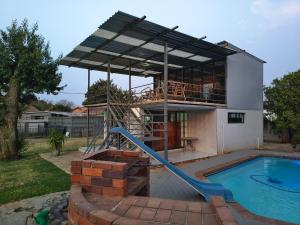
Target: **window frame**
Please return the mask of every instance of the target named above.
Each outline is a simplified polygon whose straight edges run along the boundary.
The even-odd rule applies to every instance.
[[[244,124],[245,122],[245,113],[241,112],[228,112],[227,119],[228,124]],[[235,117],[231,117],[231,115],[235,115]]]

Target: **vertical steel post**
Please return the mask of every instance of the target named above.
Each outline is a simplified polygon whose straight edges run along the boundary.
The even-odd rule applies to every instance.
[[[107,71],[107,117],[106,119],[107,135],[109,135],[110,127],[111,118],[110,113],[110,62],[108,62]]]
[[[129,108],[127,113],[129,114],[127,114],[128,118],[128,127],[130,133],[131,130],[131,121],[130,114],[132,99],[132,92],[131,88],[132,88],[131,69],[131,64],[129,64]]]
[[[131,104],[131,99],[132,101],[131,97],[132,99],[132,89],[131,91],[132,86],[132,82],[131,69],[131,63],[129,66],[129,100]]]
[[[88,106],[87,109],[87,148],[89,145],[89,136],[90,120],[90,111]],[[90,84],[90,69],[88,69],[88,85],[87,92],[89,96]]]
[[[164,87],[163,85],[164,102],[163,106],[164,110],[164,124],[163,122],[164,128],[164,157],[167,161],[168,159],[168,98],[167,100],[168,94],[168,56],[167,47],[167,43],[165,43],[164,48]]]

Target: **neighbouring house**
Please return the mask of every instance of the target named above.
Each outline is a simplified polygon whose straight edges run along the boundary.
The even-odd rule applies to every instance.
[[[122,101],[108,90],[106,118],[108,131],[111,126],[121,126],[127,129],[133,134],[143,139],[145,143],[157,151],[164,150],[167,158],[168,151],[190,145],[197,151],[209,152],[215,154],[241,149],[254,148],[263,144],[263,69],[264,61],[226,41],[220,42],[216,44],[176,31],[177,27],[169,28],[148,21],[143,17],[139,18],[119,11],[102,24],[98,29],[61,60],[62,65],[87,69],[89,78],[91,70],[107,72],[107,77],[109,81],[112,73],[117,74],[128,75],[128,88],[132,96],[127,102]],[[152,82],[148,84],[132,87],[132,76],[137,76],[151,78]]]
[[[79,113],[58,112],[52,111],[39,111],[30,106],[20,117],[18,121],[17,127],[19,132],[26,137],[40,137],[47,136],[51,128],[55,128],[65,132],[68,132],[70,137],[80,137],[87,136],[88,126],[87,119],[86,115]],[[96,130],[103,122],[103,115],[99,114],[90,116],[89,121],[90,122],[89,131],[90,136],[95,134]]]

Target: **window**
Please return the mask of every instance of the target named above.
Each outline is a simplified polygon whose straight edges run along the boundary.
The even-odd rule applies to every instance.
[[[244,123],[245,113],[237,113],[229,112],[228,115],[228,123]]]
[[[44,118],[44,116],[31,116],[31,120],[43,120]]]

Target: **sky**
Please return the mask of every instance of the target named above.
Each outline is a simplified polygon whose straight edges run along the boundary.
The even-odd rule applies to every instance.
[[[300,0],[252,0],[238,0],[216,1],[188,0],[184,1],[174,0],[154,0],[150,1],[134,0],[54,0],[28,0],[24,1],[10,0],[2,0],[0,10],[0,29],[5,30],[15,18],[19,22],[26,17],[31,25],[38,21],[39,31],[50,44],[52,55],[55,59],[60,55],[65,55],[92,33],[104,22],[118,10],[140,17],[145,15],[149,21],[171,28],[177,25],[180,26],[177,30],[196,37],[207,36],[206,40],[213,43],[225,40],[266,61],[264,65],[264,85],[269,85],[273,79],[293,71],[300,70]],[[56,102],[63,99],[71,100],[77,105],[81,105],[87,88],[87,70],[60,66],[59,70],[62,74],[62,80],[61,85],[67,85],[63,92],[57,95],[39,94],[39,98]],[[112,74],[112,78],[116,84],[125,89],[128,88],[128,76]],[[106,73],[91,71],[91,83],[101,78],[106,79]],[[133,86],[150,82],[144,78],[133,78]]]

